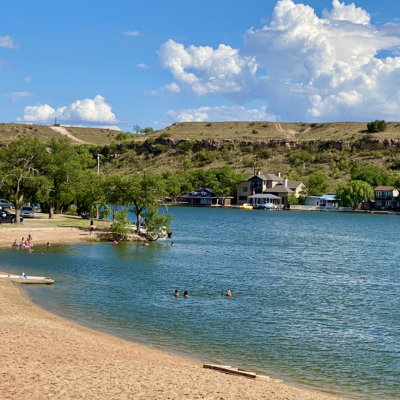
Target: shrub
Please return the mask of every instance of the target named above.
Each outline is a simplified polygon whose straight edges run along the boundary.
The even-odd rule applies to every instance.
[[[245,146],[241,148],[242,152],[247,153],[252,153],[254,150],[254,146],[250,145],[249,146]]]
[[[195,154],[196,155],[192,158],[200,164],[198,165],[205,165],[205,164],[213,162],[216,158],[216,151],[208,151],[202,150]]]
[[[248,157],[244,157],[243,162],[244,166],[248,168],[253,167],[254,167],[254,160]]]
[[[193,148],[197,143],[197,141],[195,140],[186,140],[188,141],[183,141],[178,144],[178,148],[183,150],[188,151],[192,150]]]
[[[382,132],[387,129],[387,122],[386,124],[385,120],[375,120],[375,121],[368,123],[367,126],[368,132],[372,133],[381,132]]]
[[[382,158],[382,154],[381,152],[376,150],[372,150],[371,152],[370,150],[370,156],[372,156],[374,158]]]
[[[269,126],[270,125],[266,123],[261,126],[264,128],[268,128]]]
[[[256,125],[255,124],[255,122],[251,122],[249,125],[249,127]]]
[[[206,127],[210,127],[211,125],[211,123],[208,123],[204,126]]]
[[[257,154],[258,158],[263,159],[267,159],[272,157],[273,153],[274,152],[270,149],[263,149],[265,150],[260,150]]]
[[[171,137],[171,134],[167,132],[163,132],[165,133],[160,134],[157,139],[163,139]]]
[[[129,133],[122,132],[120,133],[116,136],[116,140],[122,141],[121,140],[129,139],[132,135]]]
[[[252,134],[258,134],[258,131],[256,130],[252,130]]]
[[[146,144],[154,144],[155,142],[155,138],[149,138],[146,140]]]
[[[313,158],[311,154],[305,151],[301,151],[299,152],[295,152],[289,155],[289,162],[292,166],[296,166],[302,163],[308,163],[313,161]]]
[[[169,146],[160,144],[157,144],[153,149],[153,154],[157,155],[163,153],[161,152],[165,152],[169,150]]]

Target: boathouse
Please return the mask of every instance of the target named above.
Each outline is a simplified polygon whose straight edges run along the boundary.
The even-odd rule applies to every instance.
[[[233,198],[233,196],[223,195],[219,196],[215,196],[215,190],[207,188],[196,190],[186,194],[179,197],[179,200],[189,205],[200,206],[230,206]]]

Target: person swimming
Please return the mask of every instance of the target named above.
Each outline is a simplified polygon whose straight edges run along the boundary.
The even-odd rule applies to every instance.
[[[183,297],[187,298],[188,297],[189,297],[188,293],[186,290],[183,295]]]
[[[175,245],[173,241],[171,243],[171,247],[174,247]]]
[[[176,291],[172,294],[174,295],[172,296],[179,297],[179,293],[178,290],[174,290]]]
[[[228,289],[226,295],[226,296],[231,297],[232,295],[232,293],[230,289]]]

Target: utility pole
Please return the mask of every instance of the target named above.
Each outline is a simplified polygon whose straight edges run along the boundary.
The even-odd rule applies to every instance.
[[[101,154],[97,154],[98,167],[97,172],[99,176],[99,162]]]
[[[253,157],[253,162],[254,160],[253,164],[254,170],[254,177],[256,174],[256,161],[257,157]]]

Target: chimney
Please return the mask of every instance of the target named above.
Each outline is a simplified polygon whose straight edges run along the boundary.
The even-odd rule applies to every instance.
[[[288,179],[286,178],[284,178],[283,181],[283,186],[286,187],[287,187],[288,183]]]
[[[279,177],[281,177],[281,173],[279,171],[275,174]]]

